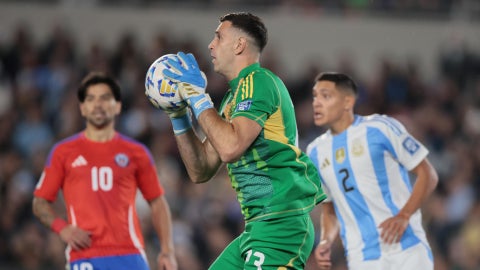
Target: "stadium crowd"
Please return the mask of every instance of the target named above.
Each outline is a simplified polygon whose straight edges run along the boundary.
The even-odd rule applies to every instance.
[[[170,124],[166,114],[153,108],[144,96],[144,77],[149,64],[160,55],[181,51],[193,52],[209,79],[208,90],[216,106],[228,86],[221,77],[213,72],[204,45],[191,41],[169,41],[160,33],[146,48],[138,45],[133,34],[127,33],[119,40],[115,51],[106,50],[102,44],[92,43],[86,53],[82,54],[75,45],[75,36],[59,27],[53,29],[47,43],[38,44],[34,43],[27,25],[20,25],[10,33],[9,38],[0,40],[0,210],[0,268],[5,270],[64,269],[64,245],[58,236],[43,227],[33,216],[31,208],[32,194],[41,173],[50,148],[54,142],[74,134],[82,129],[83,122],[79,114],[76,91],[79,81],[89,70],[110,71],[119,81],[123,90],[123,112],[118,120],[118,130],[146,144],[153,153],[173,213],[174,235],[179,269],[204,270],[231,239],[242,231],[243,221],[238,204],[224,169],[208,184],[196,185],[189,181],[178,154]],[[369,78],[362,78],[348,58],[339,59],[334,69],[352,75],[361,86],[361,96],[357,109],[360,114],[381,113],[390,114],[405,124],[412,134],[430,149],[429,158],[439,173],[439,186],[423,208],[425,226],[434,252],[436,269],[474,270],[480,268],[480,53],[460,45],[444,49],[438,56],[438,72],[435,79],[430,81],[423,77],[421,67],[413,60],[406,64],[380,58],[378,69],[372,71]],[[313,124],[311,113],[311,89],[315,75],[325,70],[320,60],[307,68],[302,75],[285,81],[295,104],[302,149],[322,131]],[[147,254],[151,260],[159,246],[149,222],[148,206],[137,209],[143,220]],[[268,59],[262,59],[265,66],[282,74],[282,66],[277,63],[278,55],[268,54]],[[345,260],[338,242],[334,254],[334,269],[345,269]],[[316,269],[312,259],[306,269]],[[318,210],[311,213],[318,222]]]

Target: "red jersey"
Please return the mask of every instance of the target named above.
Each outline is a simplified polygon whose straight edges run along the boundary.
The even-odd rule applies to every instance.
[[[135,206],[135,201],[137,189],[141,191],[145,199],[149,201],[162,195],[164,191],[158,180],[157,173],[152,157],[148,149],[143,145],[118,133],[109,142],[95,142],[86,138],[83,132],[64,140],[56,144],[51,151],[48,158],[43,172],[35,191],[34,195],[52,202],[56,199],[58,191],[62,188],[68,216],[68,222],[91,233],[91,244],[89,248],[77,251],[67,248],[67,257],[69,261],[85,258],[139,253],[143,253],[143,238]]]

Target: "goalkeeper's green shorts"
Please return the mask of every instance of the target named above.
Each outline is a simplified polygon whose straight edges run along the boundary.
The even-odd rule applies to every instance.
[[[265,270],[304,269],[307,260],[311,253],[314,242],[314,228],[309,214],[264,221],[255,221],[246,224],[245,230],[242,234],[229,244],[226,248],[210,267],[209,270],[239,270],[260,269]]]

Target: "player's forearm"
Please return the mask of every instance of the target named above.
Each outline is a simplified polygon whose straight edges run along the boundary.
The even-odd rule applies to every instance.
[[[409,218],[413,213],[419,209],[428,196],[432,193],[436,186],[438,182],[438,176],[435,170],[426,159],[420,163],[413,171],[417,176],[411,195],[404,207],[400,210],[399,214]]]
[[[214,148],[215,148],[223,162],[231,162],[235,155],[239,156],[238,155],[235,150],[239,146],[233,126],[218,115],[217,111],[213,110],[208,110],[201,114],[198,120],[200,125]]]
[[[203,142],[196,135],[193,130],[187,132],[176,137],[178,148],[182,159],[184,163],[190,178],[193,182],[198,183],[206,182],[215,175],[222,163],[218,155],[215,150],[207,141]]]
[[[152,221],[156,232],[159,238],[161,247],[161,253],[166,254],[174,254],[174,246],[172,236],[172,220],[170,211],[168,203],[163,196],[161,196],[150,202],[152,210]]]
[[[339,232],[339,226],[336,215],[333,208],[333,204],[329,202],[330,203],[326,203],[322,204],[322,213],[320,219],[321,232],[320,241],[325,240],[329,242],[329,243],[333,243],[337,236]]]
[[[55,213],[51,204],[51,203],[46,200],[42,198],[36,197],[34,197],[32,204],[33,212],[35,216],[39,219],[42,224],[49,228],[51,228],[52,224],[56,217]]]

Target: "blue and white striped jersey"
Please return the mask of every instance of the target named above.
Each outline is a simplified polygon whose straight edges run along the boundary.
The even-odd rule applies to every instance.
[[[361,261],[379,259],[384,252],[398,252],[420,243],[428,246],[424,230],[421,223],[421,215],[420,210],[413,214],[408,227],[399,243],[391,245],[384,244],[381,240],[378,227],[384,220],[397,214],[409,198],[412,190],[408,171],[416,167],[427,155],[428,151],[425,147],[409,134],[403,125],[393,118],[383,115],[374,114],[369,116],[363,116],[355,115],[354,123],[343,132],[334,136],[328,131],[317,138],[307,146],[307,153],[314,162],[321,176],[324,189],[328,196],[328,200],[333,201],[337,217],[340,224],[340,234],[348,260]]]

